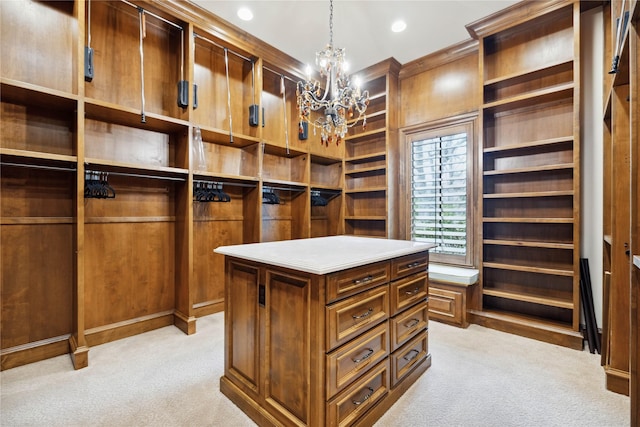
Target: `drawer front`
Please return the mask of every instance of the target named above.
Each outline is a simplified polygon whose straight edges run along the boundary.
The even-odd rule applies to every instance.
[[[459,325],[463,325],[463,293],[432,287],[429,290],[429,311],[432,318],[434,319],[452,323]]]
[[[422,253],[413,254],[391,260],[391,280],[393,280],[413,274],[428,271],[429,253],[427,252],[420,252]]]
[[[391,386],[394,387],[418,365],[428,356],[428,331],[424,330],[413,339],[399,349],[390,356],[391,370]]]
[[[328,426],[339,426],[339,427],[351,425],[389,392],[389,359],[387,358],[368,372],[369,373],[354,383],[327,403],[327,410],[326,417]]]
[[[387,284],[379,287],[356,295],[326,307],[326,323],[327,327],[326,344],[328,351],[338,347],[354,337],[363,333],[389,317],[389,288]]]
[[[389,262],[380,262],[335,273],[327,276],[327,304],[386,283],[390,280],[390,266]]]
[[[391,283],[391,315],[394,315],[411,306],[417,302],[426,298],[428,294],[428,287],[427,272],[421,273],[404,278]]]
[[[431,302],[430,299],[429,304],[425,301],[414,306],[390,320],[391,347],[391,351],[394,351],[414,336],[414,335],[428,326],[429,307]]]
[[[331,397],[343,389],[349,384],[364,374],[373,366],[385,358],[390,353],[389,348],[388,322],[385,321],[370,331],[342,346],[326,356],[327,382],[327,396]]]

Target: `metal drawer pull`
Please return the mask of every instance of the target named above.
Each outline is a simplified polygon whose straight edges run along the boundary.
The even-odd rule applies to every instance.
[[[420,288],[416,287],[413,291],[405,291],[406,295],[415,295],[419,293],[420,292]]]
[[[373,280],[373,276],[371,275],[369,275],[362,279],[352,281],[356,285],[363,284],[369,282]]]
[[[370,348],[367,348],[367,353],[360,358],[354,359],[352,359],[353,362],[357,364],[367,359],[372,355],[374,354],[374,350]]]
[[[416,318],[414,318],[409,321],[410,322],[405,323],[405,327],[409,328],[413,328],[414,327],[418,324],[419,324],[420,320]]]
[[[352,317],[355,321],[356,320],[368,317],[373,311],[373,308],[369,308],[366,312],[360,315],[352,315]]]
[[[421,265],[421,263],[419,262],[412,262],[414,263],[407,264],[405,268],[407,268],[409,269],[417,267]]]
[[[372,395],[374,391],[374,389],[370,387],[367,387],[369,393],[364,396],[361,401],[352,400],[352,403],[357,406],[363,403],[369,399]]]
[[[410,362],[416,358],[420,353],[418,350],[414,349],[412,349],[408,354],[403,357],[405,360]],[[413,353],[415,354],[411,357],[409,357],[409,353],[410,354]]]

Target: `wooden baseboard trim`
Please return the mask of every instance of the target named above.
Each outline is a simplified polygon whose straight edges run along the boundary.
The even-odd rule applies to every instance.
[[[604,369],[606,377],[606,389],[613,392],[624,395],[629,396],[630,392],[630,376],[629,372],[622,371],[617,369],[605,366]]]
[[[78,346],[76,338],[73,334],[69,339],[70,353],[73,365],[76,370],[84,368],[88,366],[88,354],[89,350],[88,346]]]
[[[210,301],[203,303],[198,304],[194,304],[193,309],[195,318],[201,317],[220,312],[224,310],[224,300],[216,300],[214,301]]]
[[[4,370],[44,360],[66,354],[70,353],[70,348],[69,341],[70,335],[63,335],[18,346],[2,349],[0,353],[0,370]]]
[[[174,314],[174,320],[173,324],[179,329],[187,335],[195,334],[196,330],[196,318],[193,316],[187,316],[177,310]]]
[[[523,320],[515,316],[511,316],[504,314],[474,310],[468,310],[467,315],[470,322],[478,325],[529,338],[581,351],[584,347],[584,338],[580,332],[568,328],[564,328],[530,320]]]
[[[102,344],[157,329],[174,324],[174,311],[171,310],[129,320],[86,330],[85,333],[86,340],[89,347]]]

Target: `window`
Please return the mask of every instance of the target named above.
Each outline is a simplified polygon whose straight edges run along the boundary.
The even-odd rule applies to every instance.
[[[428,129],[409,136],[407,147],[409,172],[408,211],[409,217],[407,235],[413,241],[433,243],[438,246],[430,251],[432,261],[463,265],[472,265],[473,242],[472,191],[470,180],[473,163],[472,149],[473,133],[472,123]]]

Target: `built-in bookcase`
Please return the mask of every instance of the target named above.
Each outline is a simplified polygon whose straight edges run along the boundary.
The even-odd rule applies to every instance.
[[[468,27],[480,40],[480,71],[483,95],[482,114],[481,204],[482,220],[482,305],[473,310],[473,322],[566,346],[581,349],[579,271],[580,199],[579,82],[579,51],[580,7],[572,2],[556,2],[550,6],[534,8],[528,16],[515,16],[507,22],[504,16],[492,16]]]

